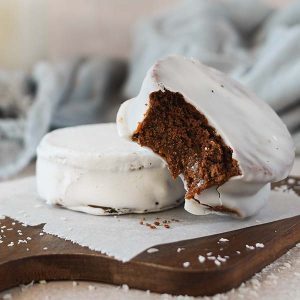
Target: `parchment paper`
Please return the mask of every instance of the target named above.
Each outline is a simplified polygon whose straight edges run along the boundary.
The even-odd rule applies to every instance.
[[[44,231],[79,244],[112,256],[123,261],[127,261],[143,251],[155,245],[211,235],[294,216],[300,215],[300,198],[291,190],[287,192],[282,189],[271,192],[271,196],[267,205],[257,216],[244,220],[239,220],[224,216],[209,215],[205,216],[195,216],[188,213],[181,207],[164,212],[141,215],[103,216],[95,216],[67,210],[59,207],[49,206],[36,197],[35,176],[23,179],[0,184],[0,215],[13,218],[28,225],[37,225],[45,222]],[[153,224],[157,217],[160,221],[169,220],[170,229],[160,225],[155,229],[140,224],[141,218],[145,218],[142,223],[149,223]]]

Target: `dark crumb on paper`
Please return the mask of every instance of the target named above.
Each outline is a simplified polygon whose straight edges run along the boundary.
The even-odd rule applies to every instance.
[[[144,225],[149,228],[152,229],[164,228],[168,229],[172,227],[170,225],[173,223],[177,223],[181,221],[179,220],[174,218],[169,220],[170,219],[162,219],[158,217],[153,220],[154,221],[148,221],[147,219],[147,223],[145,218],[141,218],[139,222],[139,224],[143,226]]]

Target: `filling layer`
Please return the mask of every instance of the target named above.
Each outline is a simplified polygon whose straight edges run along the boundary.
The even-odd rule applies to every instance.
[[[209,125],[206,117],[202,114],[192,105],[186,102],[181,94],[165,90],[151,93],[150,96],[149,106],[144,119],[139,125],[132,137],[132,140],[143,146],[149,147],[153,151],[162,157],[167,163],[172,176],[175,178],[182,174],[185,180],[187,192],[186,199],[192,199],[196,195],[200,194],[204,190],[213,186],[219,186],[225,183],[230,177],[242,174],[239,169],[238,162],[232,158],[232,149],[226,145],[221,137],[217,134],[215,129]]]

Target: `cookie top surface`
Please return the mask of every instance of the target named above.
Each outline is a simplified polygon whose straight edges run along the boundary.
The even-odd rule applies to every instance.
[[[159,167],[164,165],[163,161],[157,156],[146,149],[144,149],[135,144],[122,139],[117,134],[116,124],[112,123],[104,123],[106,124],[87,125],[65,128],[53,131],[47,134],[41,142],[37,150],[38,156],[59,163],[72,165],[81,168],[99,169],[128,171],[143,168],[148,168]]]

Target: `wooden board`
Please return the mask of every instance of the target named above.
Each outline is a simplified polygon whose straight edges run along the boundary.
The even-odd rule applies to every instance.
[[[16,221],[8,218],[0,220],[1,239],[0,248],[0,290],[35,281],[44,280],[83,280],[96,281],[119,285],[126,284],[131,287],[155,292],[196,296],[203,295],[212,295],[237,287],[244,281],[280,256],[300,241],[300,215],[292,218],[211,236],[155,246],[159,251],[153,253],[143,252],[127,263],[123,263],[108,256],[54,236],[42,233],[43,224],[34,227],[24,226]],[[209,251],[215,256],[230,257],[218,267],[213,260],[206,259],[204,263],[199,262],[198,255],[206,256]],[[300,179],[295,178],[281,182],[277,186],[289,183],[289,188],[293,189],[300,195]],[[263,248],[248,249],[244,245],[255,245],[258,241],[264,244]],[[183,262],[190,262],[190,267],[183,267]],[[220,238],[226,238],[230,242],[219,242]],[[185,248],[178,253],[178,248]]]

